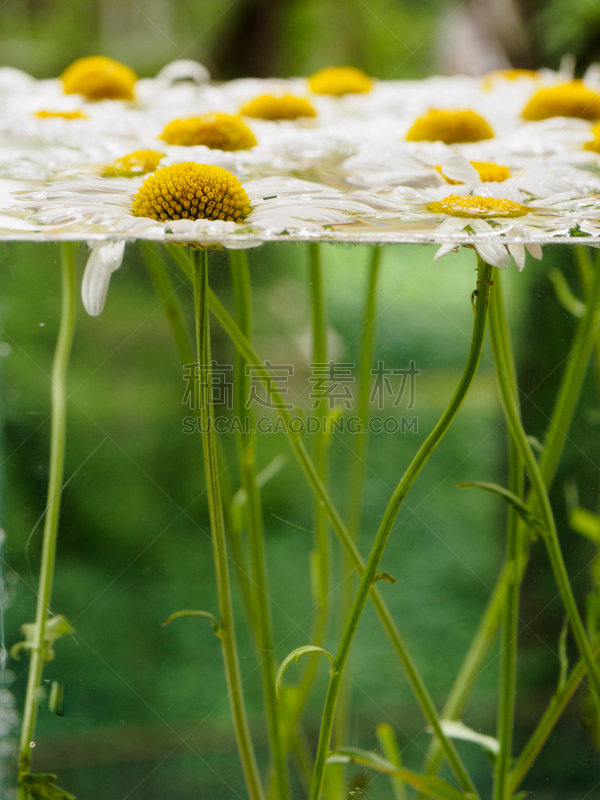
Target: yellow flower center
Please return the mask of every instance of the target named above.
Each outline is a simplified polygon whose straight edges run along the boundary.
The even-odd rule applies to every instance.
[[[134,86],[137,80],[136,74],[128,67],[110,58],[102,56],[92,56],[78,59],[67,68],[61,76],[64,88],[65,94],[80,94],[92,101],[97,101],[105,99],[122,100],[134,100]]]
[[[211,149],[217,149],[225,151],[233,151],[249,149],[256,145],[257,141],[251,129],[245,125],[239,116],[217,113],[209,113],[204,115],[174,120],[166,126],[160,138],[170,145],[189,146],[203,145]]]
[[[467,196],[451,195],[439,201],[428,204],[427,209],[435,213],[441,213],[463,218],[492,217],[519,217],[529,213],[531,209],[523,205],[507,199],[500,199],[477,196]]]
[[[593,130],[595,137],[590,141],[584,144],[583,147],[584,150],[591,151],[600,154],[600,135]]]
[[[35,112],[34,116],[44,119],[47,118],[60,118],[69,120],[76,119],[87,119],[88,115],[80,111],[57,111],[42,110]]]
[[[479,141],[495,137],[493,131],[487,122],[478,114],[471,110],[448,110],[430,109],[427,113],[417,119],[408,132],[406,137],[407,141],[441,141],[447,144]]]
[[[322,69],[309,77],[309,88],[312,93],[337,96],[355,93],[366,93],[371,91],[372,85],[371,78],[361,70],[350,66],[344,67],[329,67]]]
[[[482,182],[502,182],[506,180],[510,177],[510,168],[490,162],[485,162],[471,161],[470,163],[477,171]],[[451,179],[444,175],[445,180],[450,184],[455,185],[461,185],[465,182]],[[442,175],[442,164],[435,167]]]
[[[515,81],[524,78],[535,80],[538,78],[537,72],[534,70],[511,68],[492,71],[485,76],[484,75],[482,88],[486,91],[490,90],[493,86],[494,82],[502,79],[510,81]]]
[[[149,149],[135,151],[120,158],[102,168],[102,175],[105,177],[124,177],[129,178],[139,176],[156,170],[160,161],[165,154]]]
[[[240,110],[240,115],[268,120],[294,120],[301,117],[316,117],[316,112],[312,105],[306,99],[292,95],[280,96],[262,95],[247,102]]]
[[[525,107],[522,113],[523,118],[530,121],[537,121],[555,117],[572,117],[590,120],[596,120],[600,118],[600,94],[590,90],[579,80],[574,80],[569,83],[551,88],[540,89],[533,95]]]
[[[162,221],[182,219],[204,219],[240,222],[250,213],[250,205],[248,195],[239,180],[227,170],[216,166],[186,162],[162,168],[147,178],[139,189],[134,198],[132,208],[134,215]]]

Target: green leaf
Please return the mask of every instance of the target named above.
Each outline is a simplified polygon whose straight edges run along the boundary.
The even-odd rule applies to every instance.
[[[494,737],[477,732],[460,721],[441,719],[440,726],[444,734],[449,738],[472,742],[478,744],[484,749],[496,757],[500,750],[500,742]],[[428,726],[428,732],[433,734],[433,729]]]
[[[220,625],[216,617],[211,612],[200,610],[184,610],[173,613],[162,625],[165,626],[169,625],[173,620],[182,616],[198,616],[206,618],[211,621],[215,635],[221,638],[221,630]]]
[[[63,707],[64,683],[53,681],[51,683],[48,705],[49,710],[58,716],[63,716]]]
[[[600,517],[599,517],[586,509],[581,507],[576,507],[571,509],[569,516],[569,524],[574,531],[592,540],[595,544],[600,545]]]
[[[53,645],[56,640],[61,637],[74,632],[74,630],[67,621],[65,617],[61,615],[57,615],[46,620],[44,627],[44,638],[43,643],[44,659],[48,661],[52,660],[55,656]],[[21,650],[34,650],[37,636],[37,623],[26,623],[21,626],[21,630],[25,638],[23,642],[16,643],[11,649],[10,652],[12,658],[19,659]]]
[[[327,651],[317,646],[312,645],[308,645],[297,648],[288,655],[281,664],[276,676],[276,694],[279,698],[283,676],[287,668],[293,661],[297,662],[302,656],[313,653],[322,653],[327,656],[331,663],[333,670],[337,670],[337,663],[334,657]]]
[[[549,270],[548,276],[553,285],[557,298],[564,308],[575,317],[580,318],[584,316],[586,309],[585,304],[578,299],[573,293],[566,279],[561,271],[556,268]]]
[[[391,584],[396,584],[396,579],[387,572],[380,572],[375,575],[373,579],[373,585],[377,582],[382,580],[387,582]]]
[[[55,784],[57,776],[50,773],[42,773],[38,774],[26,773],[21,776],[20,782],[26,789],[28,795],[31,800],[76,800],[75,796]]]
[[[463,482],[456,484],[458,488],[477,488],[482,489],[498,496],[504,500],[514,508],[528,525],[540,533],[544,533],[545,529],[540,518],[533,514],[526,504],[519,497],[509,490],[497,484],[485,482],[474,481],[472,482]]]
[[[461,792],[446,781],[438,777],[419,774],[403,768],[398,768],[393,764],[375,753],[357,748],[346,747],[337,750],[330,754],[327,763],[355,763],[401,778],[420,792],[436,800],[473,800],[474,795]]]
[[[560,691],[564,686],[567,680],[569,664],[567,649],[567,637],[569,628],[568,623],[568,618],[565,616],[559,637],[558,646],[558,652],[560,664],[560,668],[558,690]]]

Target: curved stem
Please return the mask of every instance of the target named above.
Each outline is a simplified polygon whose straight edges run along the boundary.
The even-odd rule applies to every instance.
[[[336,655],[335,664],[332,670],[323,713],[315,765],[309,799],[317,800],[321,797],[337,699],[342,676],[358,624],[371,590],[376,573],[399,510],[409,490],[432,453],[445,434],[461,406],[476,373],[481,356],[490,290],[491,267],[478,259],[477,303],[470,350],[461,380],[446,410],[415,456],[395,490],[386,510],[374,542]],[[475,786],[461,763],[458,777],[463,788],[467,791],[477,794]]]
[[[521,548],[520,543],[520,521],[515,509],[511,506],[508,512],[507,538],[505,560],[511,569],[511,575],[502,614],[501,656],[497,737],[500,743],[500,751],[496,760],[494,773],[494,800],[510,800],[511,795],[508,778],[511,760],[516,688],[517,646],[521,580],[523,572],[518,563]],[[522,459],[513,439],[509,436],[509,488],[517,497],[522,497],[524,489],[524,475]],[[516,368],[512,351],[502,353],[503,365],[506,372],[507,388],[511,393],[513,405],[521,418],[517,385]],[[495,288],[491,306],[500,310],[504,316],[504,308],[500,274],[497,270],[494,276]]]
[[[600,296],[600,265],[597,263],[591,282],[584,316],[579,320],[550,420],[544,452],[540,460],[540,470],[547,490],[551,487],[573,418],[587,369],[598,323]],[[443,719],[458,719],[465,708],[495,636],[500,620],[511,572],[505,562],[496,583],[480,624],[442,712]],[[428,774],[436,774],[441,764],[442,753],[438,740],[433,739],[428,750],[423,770]],[[531,490],[528,495],[528,504],[534,499]],[[575,251],[581,256],[583,252],[578,244]],[[526,548],[522,564],[526,563]],[[555,431],[554,435],[550,435],[551,430]]]
[[[520,419],[518,403],[515,398],[514,385],[510,383],[507,364],[507,354],[512,353],[509,331],[503,304],[497,299],[492,299],[490,316],[490,332],[498,382],[503,406],[512,438],[518,448],[526,468],[544,525],[543,537],[557,586],[568,617],[571,629],[580,653],[586,664],[593,690],[592,694],[598,713],[600,710],[600,675],[587,634],[579,613],[561,551],[553,514],[541,469],[533,453]]]
[[[299,435],[292,433],[290,426],[291,416],[266,367],[214,293],[209,290],[209,302],[211,310],[225,331],[248,362],[257,365],[254,372],[262,378],[266,389],[283,421],[289,444],[312,490],[326,508],[330,523],[359,576],[364,572],[365,564],[341,517],[321,481]],[[427,722],[431,726],[454,773],[458,776],[463,769],[454,744],[443,732],[440,725],[437,710],[418,670],[410,655],[392,616],[378,589],[373,587],[370,597],[377,614],[405,671],[408,681]]]
[[[246,714],[237,649],[226,546],[223,510],[222,505],[215,434],[212,424],[214,418],[210,388],[211,384],[211,354],[208,297],[208,269],[207,252],[196,249],[193,253],[194,259],[193,279],[197,356],[199,366],[200,414],[205,473],[213,547],[220,617],[220,632],[231,711],[235,733],[247,787],[251,800],[264,800],[264,794],[256,761]]]
[[[261,672],[265,710],[273,768],[273,789],[277,800],[286,800],[289,794],[285,744],[283,739],[276,698],[273,628],[270,608],[260,490],[257,479],[256,456],[256,436],[253,432],[253,414],[245,406],[249,393],[249,377],[245,373],[246,361],[236,351],[234,383],[234,414],[239,421],[237,437],[241,484],[246,496],[245,512],[249,544],[251,579],[251,589],[255,613],[254,626]],[[241,250],[230,250],[229,256],[238,325],[248,339],[252,340],[252,302],[250,276],[246,251]]]
[[[366,295],[361,328],[362,332],[358,368],[358,396],[356,414],[359,421],[359,432],[354,438],[354,449],[349,479],[348,529],[355,543],[358,543],[362,518],[367,444],[367,428],[369,417],[371,367],[373,360],[376,326],[377,287],[381,261],[382,247],[372,247]],[[341,746],[347,738],[349,726],[350,684],[346,677],[342,684],[337,709],[334,736],[335,746]],[[339,615],[341,632],[350,611],[355,589],[355,582],[350,574],[353,568],[351,561],[346,555],[342,565],[342,585]]]
[[[42,676],[48,646],[45,642],[45,628],[50,607],[55,564],[63,479],[66,436],[66,379],[75,326],[77,289],[76,285],[74,247],[71,243],[62,243],[61,248],[61,265],[62,299],[60,325],[51,374],[51,435],[49,479],[36,613],[34,639],[31,656],[21,732],[18,771],[18,784],[19,800],[26,798],[28,793],[22,783],[23,774],[30,772],[32,751],[29,743],[33,742],[42,681]]]

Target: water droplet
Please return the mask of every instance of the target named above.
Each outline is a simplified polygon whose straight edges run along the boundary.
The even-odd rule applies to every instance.
[[[30,748],[34,748],[36,746],[34,741],[30,742]]]

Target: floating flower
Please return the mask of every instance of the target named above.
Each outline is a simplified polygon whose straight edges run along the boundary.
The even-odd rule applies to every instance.
[[[61,76],[65,94],[80,94],[92,101],[97,101],[106,99],[119,100],[134,100],[134,87],[138,76],[128,67],[110,58],[103,56],[93,56],[81,58],[72,63]]]
[[[257,141],[251,129],[243,122],[239,116],[219,113],[209,113],[204,115],[174,120],[166,126],[160,138],[170,145],[189,146],[203,145],[211,149],[227,151],[247,150],[257,145]]]
[[[247,193],[238,179],[226,170],[216,166],[186,162],[161,169],[146,179],[134,198],[132,209],[135,216],[148,217],[160,221],[184,219],[202,219],[221,220],[229,222],[241,221],[251,212]]]
[[[600,119],[600,94],[587,88],[581,80],[574,80],[556,87],[539,89],[531,98],[523,110],[522,114],[523,118],[529,121],[537,121],[557,117],[569,117],[580,118],[592,121]]]
[[[129,178],[143,175],[156,170],[161,160],[165,154],[160,152],[149,149],[135,151],[126,155],[103,167],[102,171],[102,175],[106,177],[122,177]]]
[[[350,66],[344,67],[327,67],[315,73],[308,79],[310,91],[316,94],[339,96],[349,94],[366,93],[371,91],[372,85],[371,78],[361,70]]]
[[[312,105],[304,98],[291,95],[278,96],[268,95],[262,95],[247,102],[240,110],[240,115],[269,120],[293,120],[304,117],[316,117],[316,112]]]
[[[406,136],[407,141],[441,141],[447,144],[473,142],[494,138],[494,132],[484,118],[472,110],[452,110],[430,109],[426,114],[420,117],[413,123]]]

